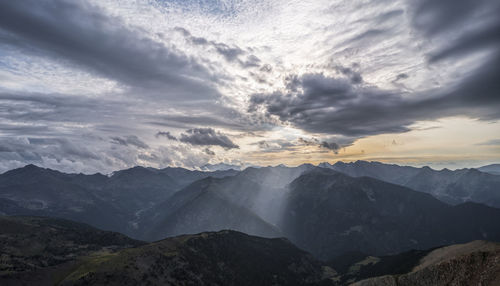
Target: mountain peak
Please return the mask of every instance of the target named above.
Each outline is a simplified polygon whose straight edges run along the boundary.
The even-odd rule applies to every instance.
[[[33,164],[29,164],[22,167],[10,170],[4,173],[4,175],[24,174],[28,174],[36,172],[40,172],[42,171],[49,170],[51,169],[47,169],[40,167],[39,167]]]

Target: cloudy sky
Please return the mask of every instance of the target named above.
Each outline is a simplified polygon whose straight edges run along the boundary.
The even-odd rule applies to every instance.
[[[272,165],[367,160],[450,168],[473,167],[500,161],[500,2],[496,0],[321,0],[307,1],[279,0],[110,0],[0,0],[0,172],[30,163],[70,172],[105,173],[137,165],[157,167],[176,166],[196,168],[205,164]]]

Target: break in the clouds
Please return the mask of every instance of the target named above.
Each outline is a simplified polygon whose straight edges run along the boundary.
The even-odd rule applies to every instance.
[[[365,149],[385,158],[393,156],[388,149],[368,148],[360,142],[389,134],[395,136],[423,130],[450,117],[468,118],[486,129],[493,125],[500,132],[497,121],[500,116],[500,33],[500,3],[493,0],[397,0],[363,1],[359,0],[313,1],[274,0],[240,1],[168,1],[27,0],[23,1],[0,1],[0,171],[30,163],[75,172],[107,172],[135,165],[196,167],[220,163],[279,164],[293,157],[293,163],[348,158],[366,158]],[[485,152],[495,152],[494,140],[486,133],[462,150],[476,150],[473,156]],[[414,156],[425,152],[417,142],[413,150],[405,150]],[[392,148],[409,148],[407,144],[399,144]]]

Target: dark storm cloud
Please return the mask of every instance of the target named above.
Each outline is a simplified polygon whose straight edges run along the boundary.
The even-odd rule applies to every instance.
[[[497,50],[497,54],[500,44],[500,21],[493,25],[484,27],[475,31],[472,33],[468,33],[456,40],[451,42],[451,45],[447,46],[440,50],[430,55],[429,62],[435,62],[449,58],[457,58],[472,52],[480,51]],[[500,9],[498,11],[500,14]]]
[[[97,7],[79,2],[60,0],[28,0],[24,1],[0,1],[0,40],[2,44],[14,46],[26,52],[46,56],[81,67],[91,72],[117,81],[126,86],[141,90],[147,89],[151,94],[182,100],[195,99],[208,99],[218,97],[218,92],[203,81],[207,79],[213,79],[209,71],[192,59],[186,56],[181,52],[145,37],[138,32],[124,26],[119,18],[111,18],[103,14]],[[159,90],[168,87],[168,92]]]
[[[256,94],[251,97],[249,111],[263,109],[268,116],[274,115],[284,122],[289,122],[299,128],[312,132],[359,137],[378,134],[403,132],[408,131],[413,123],[420,120],[431,120],[448,116],[463,115],[479,119],[488,120],[500,118],[500,82],[498,78],[500,69],[500,2],[481,0],[437,1],[424,0],[411,2],[413,26],[429,39],[450,39],[445,45],[434,47],[428,59],[431,64],[444,60],[461,60],[465,56],[478,51],[488,51],[484,63],[452,86],[415,93],[406,93],[396,90],[383,90],[372,86],[356,84],[362,83],[360,74],[359,81],[352,78],[353,70],[340,67],[336,69],[347,78],[327,76],[320,74],[307,74],[300,76],[288,76],[286,90],[278,90],[269,94]],[[357,41],[379,36],[384,34],[383,30],[373,29],[360,34],[350,41]],[[409,74],[399,74],[395,81],[407,79]],[[474,25],[466,28],[463,28],[474,21]]]
[[[118,137],[111,137],[111,143],[126,146],[134,146],[141,149],[147,149],[150,147],[135,135],[128,135],[130,136]]]
[[[458,59],[472,52],[489,50],[497,59],[500,55],[500,16],[500,2],[488,0],[445,0],[441,1],[423,0],[411,2],[413,7],[412,22],[413,26],[416,30],[421,32],[430,39],[434,39],[439,40],[446,39],[446,44],[435,49],[430,55],[429,60],[431,63],[447,59]],[[495,65],[496,62],[487,62],[486,65]]]
[[[352,84],[351,79],[329,77],[322,74],[306,74],[298,79],[298,88],[294,85],[292,90],[279,91],[269,94],[256,94],[251,97],[249,111],[254,111],[263,108],[268,116],[272,115],[277,116],[282,122],[289,122],[306,131],[328,134],[338,134],[351,137],[361,137],[375,134],[405,132],[410,130],[410,125],[419,120],[429,120],[454,115],[464,115],[484,119],[496,118],[500,117],[500,99],[497,95],[500,89],[499,84],[492,80],[495,75],[487,72],[479,79],[473,77],[453,89],[432,91],[425,94],[401,94],[395,91],[388,91],[369,86],[360,86]],[[486,86],[476,85],[481,80],[485,82]]]
[[[230,140],[228,136],[222,133],[211,128],[195,128],[193,129],[186,130],[186,132],[181,134],[180,141],[186,143],[193,145],[207,146],[219,146],[227,149],[240,148]]]
[[[418,29],[425,32],[429,36],[445,32],[447,30],[458,30],[463,29],[468,20],[475,16],[479,16],[481,17],[474,20],[480,21],[485,20],[485,15],[480,15],[481,12],[490,12],[486,15],[494,17],[495,12],[497,16],[499,11],[495,11],[499,6],[498,1],[492,0],[442,0],[438,1],[430,0],[417,0],[415,1],[409,1],[411,7],[413,5],[413,13],[412,24]]]
[[[177,138],[171,134],[171,133],[167,131],[165,132],[159,131],[155,136],[156,138],[163,137],[164,137],[170,140],[177,140]]]

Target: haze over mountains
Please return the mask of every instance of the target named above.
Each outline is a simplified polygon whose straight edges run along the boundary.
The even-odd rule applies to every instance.
[[[481,239],[500,241],[500,210],[489,206],[498,206],[500,194],[500,177],[472,169],[436,171],[426,167],[422,168],[404,167],[373,162],[358,161],[353,163],[322,164],[318,167],[306,164],[296,167],[281,166],[256,168],[250,167],[242,171],[230,170],[209,172],[195,171],[179,168],[158,169],[138,167],[116,172],[109,176],[99,175],[67,174],[30,165],[0,174],[0,213],[8,215],[32,215],[64,218],[86,223],[107,230],[117,231],[138,239],[151,241],[177,235],[230,229],[265,237],[286,237],[299,247],[322,259],[332,259],[345,253],[355,251],[373,255],[386,255],[414,249],[425,249],[438,246]]]
[[[491,165],[475,169],[463,169],[453,170],[445,169],[438,171],[428,167],[418,168],[406,166],[390,165],[377,162],[356,161],[351,163],[338,162],[332,165],[327,163],[320,164],[321,167],[330,168],[354,177],[368,176],[396,184],[402,185],[418,191],[425,192],[431,194],[439,199],[452,204],[462,203],[468,201],[477,202],[500,208],[500,177],[488,172],[483,172],[479,170],[493,170],[495,165]]]

